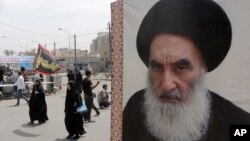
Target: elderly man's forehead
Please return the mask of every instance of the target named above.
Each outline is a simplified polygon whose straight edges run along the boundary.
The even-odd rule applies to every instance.
[[[163,33],[165,34],[159,34],[153,38],[153,39],[150,45],[150,52],[154,51],[159,53],[157,54],[163,57],[166,56],[171,56],[173,52],[185,53],[184,55],[189,54],[187,53],[192,53],[197,54],[200,58],[201,54],[201,53],[199,49],[193,41],[189,38],[183,35],[171,34]]]

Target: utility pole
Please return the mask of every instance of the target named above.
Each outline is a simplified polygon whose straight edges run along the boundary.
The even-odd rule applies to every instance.
[[[77,62],[76,57],[76,34],[74,32],[74,47],[75,59],[75,66],[76,64],[76,60]]]
[[[74,32],[74,46],[75,60],[74,66],[75,68],[75,83],[76,81],[77,74],[76,76],[77,73],[77,69],[76,58],[76,36]]]
[[[56,43],[54,41],[54,54],[56,57]]]

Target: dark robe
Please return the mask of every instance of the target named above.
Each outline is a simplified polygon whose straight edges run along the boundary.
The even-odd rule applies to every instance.
[[[80,71],[78,69],[76,72],[75,85],[76,83],[76,89],[81,95],[82,91],[82,75]]]
[[[75,79],[74,75],[72,71],[73,70],[70,70],[67,75],[68,79],[68,81],[74,81]]]
[[[47,106],[45,98],[45,93],[41,83],[39,84],[35,84],[33,85],[33,89],[31,95],[31,97],[29,103],[29,114],[31,122],[35,122],[33,121],[38,120],[39,123],[43,123],[47,121],[48,120],[47,111]]]
[[[4,82],[4,70],[2,69],[0,69],[0,84],[1,86]],[[4,87],[0,87],[0,92],[2,92],[3,88]],[[0,94],[0,96],[1,96],[1,95]]]
[[[76,112],[76,108],[80,105],[81,105],[82,99],[79,93],[75,89],[75,85],[74,87],[72,83],[69,83],[72,89],[67,91],[65,102],[65,123],[66,129],[68,132],[68,133],[73,135],[74,134],[78,135],[84,133],[82,132],[86,132],[85,131],[83,127],[83,119],[81,114],[77,114]]]
[[[206,134],[199,141],[229,141],[229,125],[234,124],[250,124],[250,114],[235,105],[217,94],[213,92],[209,91],[211,98],[211,111],[208,128]],[[158,141],[147,129],[145,122],[145,114],[143,111],[144,96],[145,90],[141,90],[134,94],[129,100],[123,112],[123,133],[122,135],[123,141]]]

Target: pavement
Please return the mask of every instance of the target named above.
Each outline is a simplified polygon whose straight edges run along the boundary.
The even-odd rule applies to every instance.
[[[67,79],[64,75],[62,78],[62,89],[55,94],[46,94],[46,100],[48,109],[48,113],[49,120],[44,124],[38,125],[37,120],[34,125],[28,125],[29,119],[29,109],[28,105],[24,99],[20,99],[20,106],[14,106],[16,103],[16,99],[14,98],[5,99],[0,101],[0,140],[3,141],[62,141],[73,140],[64,138],[68,135],[65,127],[64,120],[64,105],[66,93],[66,85]],[[84,127],[87,133],[80,137],[78,141],[84,140],[85,141],[110,141],[110,130],[111,126],[110,123],[111,111],[111,107],[99,111],[102,113],[98,116],[95,116],[96,112],[92,109],[92,119],[96,122],[90,123],[85,123]],[[108,89],[110,92],[111,84],[110,80],[101,80],[101,82],[98,86],[94,91],[99,92],[97,91],[101,90],[102,84],[108,84]],[[97,105],[96,98],[94,100],[96,107]],[[94,85],[96,82],[94,79],[93,81]]]

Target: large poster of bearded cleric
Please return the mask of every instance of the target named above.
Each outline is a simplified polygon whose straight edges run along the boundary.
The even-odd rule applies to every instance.
[[[123,38],[124,42],[123,55],[124,62],[123,89],[123,131],[122,135],[123,141],[169,141],[214,140],[229,141],[229,129],[230,125],[239,124],[250,124],[250,54],[250,47],[249,43],[250,31],[250,19],[248,15],[250,7],[250,1],[246,0],[237,1],[233,0],[133,0],[123,0],[124,31]]]

